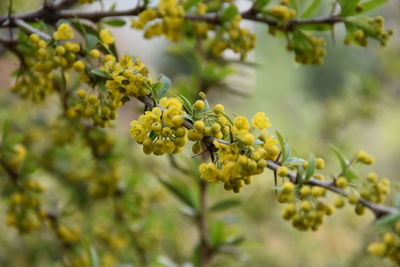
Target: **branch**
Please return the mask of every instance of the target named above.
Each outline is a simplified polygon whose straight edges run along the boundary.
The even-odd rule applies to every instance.
[[[373,212],[376,218],[380,218],[390,214],[400,213],[398,209],[392,207],[381,205],[379,205],[361,198],[359,202],[364,206],[369,209]],[[346,197],[348,197],[349,193],[338,187],[337,187],[333,181],[319,180],[314,178],[310,178],[306,184],[316,186],[322,187],[330,191]],[[267,166],[270,170],[277,171],[281,165],[274,161],[268,159]],[[297,178],[297,174],[293,172],[289,172],[287,176],[290,180],[292,182],[296,184]]]
[[[39,20],[49,21],[50,20],[58,20],[56,15],[58,11],[68,7],[72,5],[78,1],[75,0],[56,0],[50,3],[45,1],[41,8],[39,8],[33,11],[15,14],[13,15],[6,15],[0,16],[0,27],[7,27],[18,26],[15,24],[15,20],[20,19],[29,22]]]
[[[37,10],[30,12],[12,15],[13,16],[0,16],[0,27],[11,26],[16,26],[15,19],[21,19],[27,22],[41,20],[49,22],[53,22],[61,19],[76,18],[88,20],[95,22],[107,17],[135,16],[145,9],[144,5],[125,10],[117,11],[88,11],[66,10],[60,10],[69,3],[76,2],[73,0],[60,0],[61,3],[45,6]],[[326,18],[304,19],[293,19],[285,22],[289,29],[299,25],[323,24],[332,25],[344,21],[344,18],[332,15]],[[273,26],[277,26],[281,21],[260,16],[252,9],[240,13],[243,19],[262,23]],[[221,24],[222,22],[220,14],[213,14],[200,15],[194,14],[187,14],[183,17],[189,21],[200,21],[207,22],[211,24]]]
[[[361,198],[360,197],[359,203],[372,211],[377,219],[392,214],[396,214],[400,213],[400,211],[396,208],[391,207],[383,205],[379,205]],[[305,183],[313,186],[318,186],[326,189],[337,194],[347,197],[349,196],[349,193],[338,187],[331,181],[323,180],[319,180],[315,178],[311,178]],[[152,98],[148,95],[149,96],[138,97],[138,100],[144,104],[150,109],[156,107]],[[212,137],[206,137],[203,141],[207,143],[208,145],[213,147],[213,141],[217,141],[223,144],[228,144],[229,146],[230,142]],[[276,172],[281,165],[276,162],[272,160],[267,160],[267,168]],[[297,184],[297,174],[290,171],[287,176],[293,183]],[[188,129],[193,129],[193,124],[190,120],[185,119],[184,127]]]
[[[23,30],[31,34],[32,33],[36,34],[46,41],[50,41],[52,38],[52,37],[45,33],[40,31],[37,29],[33,27],[24,21],[25,20],[20,19],[16,19],[15,18],[14,23]]]

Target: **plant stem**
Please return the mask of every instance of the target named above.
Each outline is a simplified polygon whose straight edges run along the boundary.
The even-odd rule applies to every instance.
[[[199,191],[200,203],[198,219],[199,230],[200,240],[200,266],[207,266],[211,258],[211,251],[208,236],[207,210],[207,189],[208,187],[207,182],[202,179],[199,179]]]

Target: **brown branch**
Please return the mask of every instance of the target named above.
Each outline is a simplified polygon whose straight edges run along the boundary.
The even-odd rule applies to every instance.
[[[17,18],[27,22],[41,20],[48,22],[54,22],[60,19],[76,18],[88,20],[95,22],[107,17],[135,16],[145,9],[143,6],[138,6],[130,9],[118,11],[88,11],[66,10],[62,10],[63,7],[75,2],[74,0],[62,0],[52,5],[48,5],[31,12],[17,14],[10,16],[0,16],[0,27],[11,26],[16,26],[15,21]],[[285,22],[289,28],[299,25],[324,24],[331,25],[344,21],[344,18],[336,16],[330,16],[325,18],[303,19],[293,19]],[[240,13],[243,19],[262,23],[275,26],[282,22],[279,20],[268,18],[259,15],[252,9],[248,9],[250,10]],[[208,14],[204,15],[192,14],[185,14],[184,19],[191,21],[201,21],[213,24],[221,24],[222,22],[220,14]]]
[[[396,214],[400,212],[397,208],[376,204],[361,198],[358,202],[373,212],[376,218],[380,218],[392,214]],[[306,184],[311,185],[318,186],[343,196],[348,197],[349,193],[338,187],[332,181],[320,180],[314,178],[310,178]],[[150,96],[145,96],[137,98],[144,104],[150,109],[154,108],[155,106],[154,102]],[[205,141],[208,145],[213,146],[213,141],[215,140],[223,144],[230,145],[230,142],[212,137],[207,137],[202,141]],[[271,170],[276,171],[281,165],[276,162],[272,160],[267,160],[267,168]],[[294,172],[289,172],[287,176],[293,183],[297,183],[297,174]],[[190,120],[185,119],[184,127],[188,129],[193,129],[193,124]]]
[[[380,218],[390,214],[395,214],[400,212],[398,209],[389,206],[379,205],[361,198],[359,202],[364,206],[369,209],[373,212],[376,218]],[[333,181],[321,180],[316,179],[312,178],[305,183],[309,185],[318,186],[324,188],[330,191],[346,197],[348,197],[349,193],[342,189],[336,186]],[[267,168],[272,169],[270,170],[276,171],[281,165],[269,159],[267,163]],[[293,172],[289,172],[287,176],[291,181],[291,182],[296,183],[297,179],[297,174]]]
[[[213,252],[210,246],[208,235],[207,211],[208,210],[207,203],[207,191],[208,186],[207,182],[202,179],[199,180],[200,194],[200,207],[198,217],[197,216],[200,238],[200,266],[203,267],[207,266],[213,255],[212,254]]]
[[[41,7],[33,11],[26,12],[9,15],[0,16],[0,27],[16,26],[15,21],[16,19],[20,19],[29,22],[40,20],[49,21],[55,21],[59,19],[57,16],[58,11],[68,7],[76,3],[76,0],[56,0],[49,3],[46,0]]]

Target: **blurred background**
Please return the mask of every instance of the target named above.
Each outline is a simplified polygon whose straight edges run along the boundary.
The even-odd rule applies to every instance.
[[[298,156],[307,157],[310,152],[326,159],[328,176],[340,171],[338,163],[330,150],[329,144],[334,144],[350,157],[362,148],[375,157],[376,163],[371,167],[358,169],[363,175],[372,170],[385,177],[389,177],[396,186],[399,180],[400,132],[400,41],[397,31],[400,20],[400,2],[391,1],[375,13],[385,17],[386,28],[395,30],[395,34],[385,48],[372,41],[366,49],[343,45],[343,28],[336,27],[336,41],[328,38],[327,53],[324,66],[301,66],[294,63],[293,55],[285,50],[285,39],[269,36],[264,25],[248,24],[257,35],[257,46],[247,60],[253,64],[234,63],[230,67],[236,72],[227,78],[223,86],[213,88],[208,95],[210,103],[223,103],[228,111],[249,117],[261,110],[269,116],[273,130],[279,130],[288,140]],[[123,108],[110,131],[115,137],[118,154],[122,159],[121,171],[128,201],[133,211],[131,226],[136,231],[140,249],[130,248],[123,235],[118,235],[118,225],[111,224],[108,209],[113,204],[108,200],[93,200],[91,208],[80,207],[75,200],[81,196],[77,181],[40,169],[32,173],[46,185],[45,202],[52,207],[57,207],[72,213],[64,219],[72,224],[83,226],[82,235],[87,241],[92,239],[85,229],[98,229],[110,239],[106,245],[97,240],[95,246],[100,250],[110,245],[118,252],[109,266],[134,266],[131,262],[133,250],[151,254],[156,260],[153,266],[189,266],[198,235],[192,220],[182,212],[184,206],[159,183],[157,176],[169,180],[179,180],[190,188],[197,185],[195,180],[180,173],[170,165],[167,157],[145,156],[129,136],[129,122],[137,118],[143,108],[140,103],[135,102]],[[253,184],[244,188],[240,194],[225,191],[220,185],[210,185],[208,199],[211,204],[223,199],[235,199],[242,203],[226,211],[213,214],[210,229],[223,223],[225,236],[243,237],[244,241],[233,250],[217,256],[212,262],[212,266],[393,266],[388,262],[366,254],[366,245],[381,233],[372,226],[373,216],[369,213],[361,217],[356,216],[350,207],[335,211],[334,215],[328,218],[318,232],[299,232],[280,217],[281,205],[276,201],[272,173],[267,172],[254,178]],[[9,89],[15,79],[9,75],[17,66],[16,58],[2,50],[0,57],[0,122],[10,120],[16,133],[35,142],[32,148],[33,157],[38,157],[52,143],[45,137],[57,121],[57,108],[52,98],[40,105],[34,105],[11,94]],[[156,80],[159,73],[170,77],[177,92],[183,92],[190,89],[190,63],[182,58],[182,46],[170,43],[161,38],[145,40],[140,33],[127,27],[110,29],[116,38],[120,55],[129,52],[141,57]],[[20,235],[0,219],[0,266],[60,266],[50,236],[37,231],[28,235]],[[89,153],[82,143],[75,142],[57,150],[57,156],[66,170],[82,168],[90,162]],[[15,12],[31,10],[40,5],[40,1],[14,0]],[[189,166],[195,166],[198,159],[191,159],[191,151],[178,156],[178,161]],[[116,1],[118,10],[133,6],[135,1]],[[0,14],[6,14],[7,1],[0,1]],[[7,202],[2,200],[0,204],[1,219],[7,208]],[[87,11],[100,9],[98,2],[84,7]],[[0,190],[6,181],[1,173]]]

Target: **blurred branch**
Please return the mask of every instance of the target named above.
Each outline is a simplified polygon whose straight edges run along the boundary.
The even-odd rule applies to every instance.
[[[23,20],[21,19],[15,19],[14,23],[20,28],[25,31],[31,34],[36,34],[47,41],[49,41],[53,38],[47,34],[31,26]]]
[[[75,4],[78,0],[57,0],[50,2],[46,1],[45,0],[43,6],[33,11],[15,14],[11,15],[12,14],[0,16],[0,27],[18,26],[15,24],[15,20],[20,19],[24,20],[28,22],[39,20],[54,21],[58,20],[57,13],[61,10]]]
[[[54,4],[43,5],[41,8],[31,12],[16,14],[10,16],[6,15],[0,17],[0,27],[13,26],[17,26],[16,20],[21,19],[27,22],[41,20],[48,22],[54,22],[60,19],[76,18],[88,20],[95,22],[107,17],[136,16],[146,8],[143,6],[139,6],[130,9],[118,11],[88,11],[66,10],[62,9],[75,2],[75,0],[61,0],[53,3]],[[344,17],[342,17],[332,15],[325,18],[303,19],[293,19],[285,22],[288,29],[291,29],[298,25],[307,25],[318,24],[333,25],[344,21]],[[258,22],[272,26],[276,26],[282,23],[282,21],[261,16],[259,16],[255,10],[252,8],[239,14],[244,18],[242,19]],[[185,14],[184,19],[191,21],[201,21],[213,24],[221,24],[223,21],[220,13],[216,13],[214,14],[199,15],[197,14]]]

